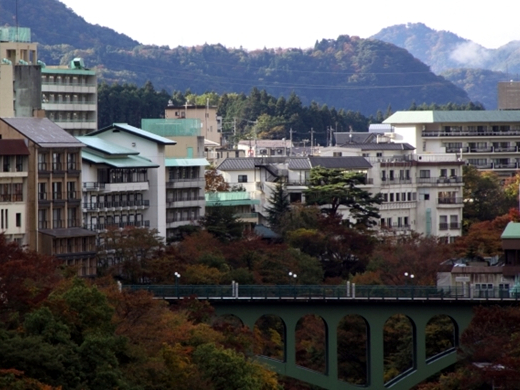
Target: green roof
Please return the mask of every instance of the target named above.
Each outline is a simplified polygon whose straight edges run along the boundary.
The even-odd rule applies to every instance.
[[[201,123],[200,119],[190,119],[186,118],[182,119],[168,119],[163,118],[159,119],[141,119],[141,125],[142,129],[163,137],[195,136],[202,136]]]
[[[84,136],[77,136],[76,138],[81,142],[86,145],[90,148],[103,152],[105,154],[114,156],[115,155],[137,155],[140,153],[134,149],[129,149],[113,143],[104,140],[96,137]]]
[[[54,68],[47,66],[46,67],[42,67],[41,70],[42,74],[64,74],[71,75],[69,74],[78,75],[94,75],[97,73],[93,70],[82,69],[62,68]]]
[[[91,153],[86,150],[81,150],[82,159],[92,162],[96,164],[105,164],[117,168],[159,168],[159,165],[154,163],[149,160],[139,156],[129,155],[125,157],[114,158],[110,158],[104,157]]]
[[[121,130],[152,141],[165,145],[175,145],[177,142],[169,139],[138,128],[132,126],[125,123],[115,123],[111,125],[90,133],[86,136],[93,136],[107,131],[113,129]]]
[[[167,167],[171,167],[194,166],[207,166],[211,164],[204,158],[191,158],[193,159],[185,158],[166,158],[165,161],[165,166]]]
[[[211,192],[205,194],[206,204],[207,207],[215,206],[220,205],[224,206],[228,206],[249,205],[260,204],[260,201],[256,199],[251,199],[248,192],[242,191],[236,191],[232,192]]]
[[[520,122],[520,110],[497,110],[493,111],[481,110],[476,111],[398,111],[385,120],[383,123],[392,125],[401,124],[443,123],[503,123]]]
[[[514,222],[509,222],[505,229],[504,230],[501,236],[501,239],[520,239],[520,223]]]

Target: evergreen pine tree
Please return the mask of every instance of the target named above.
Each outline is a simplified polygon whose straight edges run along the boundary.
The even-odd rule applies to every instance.
[[[270,226],[274,231],[278,231],[280,226],[280,222],[283,215],[289,210],[290,206],[289,196],[286,192],[285,185],[283,182],[277,182],[275,188],[268,201],[269,206],[266,207],[268,214],[267,218],[269,222]]]

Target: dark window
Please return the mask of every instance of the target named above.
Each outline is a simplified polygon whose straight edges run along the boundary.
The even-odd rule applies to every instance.
[[[22,224],[21,220],[22,219],[21,217],[21,213],[16,213],[16,227],[21,227],[21,222]]]
[[[241,183],[247,183],[247,175],[238,175],[238,182]]]

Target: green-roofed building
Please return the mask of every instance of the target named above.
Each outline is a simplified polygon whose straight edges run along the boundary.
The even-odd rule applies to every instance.
[[[496,111],[400,111],[395,113],[383,122],[392,126],[392,138],[397,142],[406,142],[415,147],[417,154],[456,154],[461,160],[482,170],[492,170],[502,176],[510,176],[515,173],[520,166],[520,158],[518,154],[520,146],[520,110],[500,110]]]
[[[232,191],[230,192],[211,192],[205,194],[206,208],[221,206],[226,207],[231,207],[234,211],[237,218],[242,222],[248,225],[251,230],[253,230],[255,225],[259,223],[259,216],[255,209],[255,205],[260,205],[260,199],[254,199],[255,196],[245,191]]]

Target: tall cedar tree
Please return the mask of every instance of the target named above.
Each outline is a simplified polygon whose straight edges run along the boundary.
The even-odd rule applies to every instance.
[[[310,183],[309,188],[305,191],[307,199],[307,203],[322,206],[322,212],[333,217],[338,214],[338,209],[342,206],[348,208],[350,219],[356,222],[346,221],[348,225],[353,225],[359,227],[368,227],[374,225],[379,216],[377,205],[381,204],[382,200],[380,193],[374,196],[370,193],[360,188],[359,185],[364,184],[366,179],[364,173],[352,172],[346,171],[342,169],[330,169],[319,167],[311,168],[310,177]]]
[[[241,238],[243,233],[244,225],[236,217],[232,208],[219,205],[206,209],[206,214],[201,220],[201,225],[210,233],[217,237],[220,241],[225,242],[233,241]]]
[[[268,201],[269,206],[265,207],[268,213],[268,219],[270,226],[274,231],[279,232],[281,220],[283,216],[290,208],[289,196],[286,191],[285,186],[283,182],[277,182],[275,188],[270,197]]]

